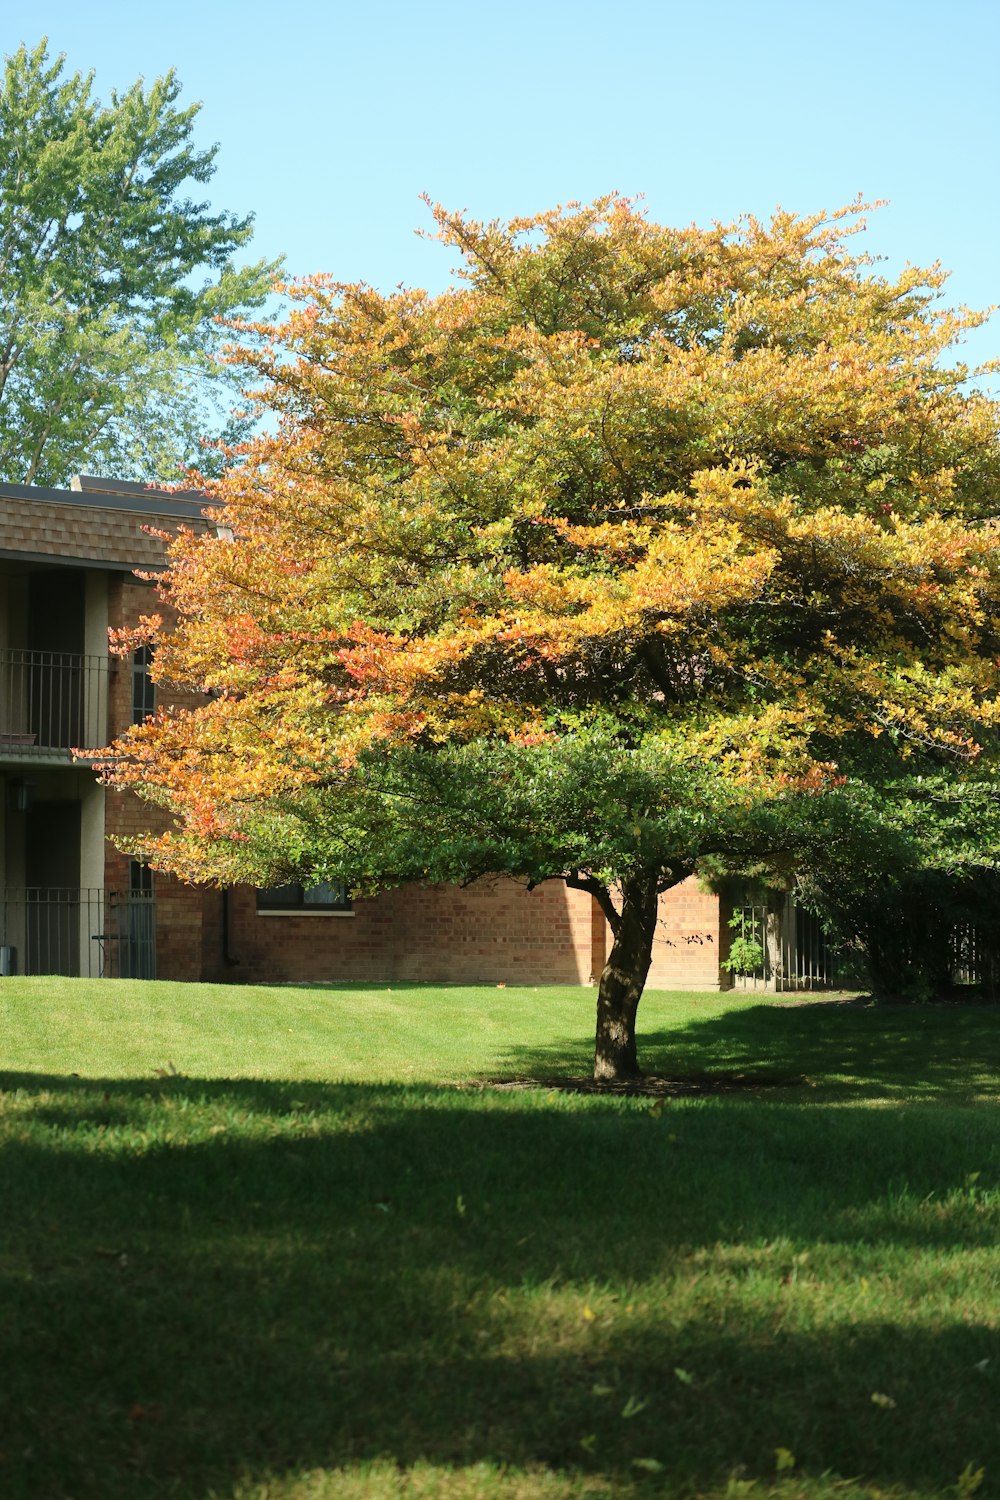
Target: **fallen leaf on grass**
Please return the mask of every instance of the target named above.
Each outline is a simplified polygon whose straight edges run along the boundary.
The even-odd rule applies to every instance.
[[[623,1408],[621,1414],[622,1418],[627,1420],[637,1415],[649,1405],[648,1399],[640,1399],[634,1395],[630,1395]]]
[[[161,1417],[160,1408],[154,1404],[148,1406],[138,1402],[134,1402],[129,1409],[128,1415],[130,1422],[136,1423],[143,1421],[159,1421]]]

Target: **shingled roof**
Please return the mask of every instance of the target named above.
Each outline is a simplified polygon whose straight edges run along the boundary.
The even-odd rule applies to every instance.
[[[163,568],[165,561],[164,541],[144,530],[150,526],[169,531],[182,524],[199,530],[207,526],[202,513],[207,498],[199,491],[170,492],[131,482],[107,480],[93,476],[75,476],[69,489],[0,484],[0,558],[40,561],[51,560],[125,570]]]

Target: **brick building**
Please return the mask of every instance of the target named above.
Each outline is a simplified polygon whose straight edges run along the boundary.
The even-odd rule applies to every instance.
[[[163,566],[163,544],[144,527],[206,526],[197,494],[169,494],[134,484],[79,477],[65,490],[0,485],[0,971],[241,981],[338,980],[589,984],[599,975],[610,942],[604,918],[589,896],[553,880],[530,892],[512,881],[479,882],[466,889],[412,886],[351,903],[336,890],[219,891],[187,885],[144,868],[116,850],[111,838],[143,827],[151,811],[131,794],[105,790],[71,748],[100,746],[153,706],[152,689],[141,652],[130,662],[108,657],[107,631],[157,607],[151,585],[134,577],[134,570]],[[690,880],[663,897],[650,984],[673,988],[719,988],[726,932],[719,901]]]

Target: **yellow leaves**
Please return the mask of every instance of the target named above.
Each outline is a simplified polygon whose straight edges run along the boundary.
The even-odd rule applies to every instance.
[[[684,736],[684,752],[693,759],[713,765],[726,781],[752,795],[779,795],[791,790],[819,791],[837,782],[836,764],[817,760],[810,747],[818,730],[832,737],[836,727],[824,717],[818,703],[811,703],[802,690],[788,702],[762,702],[742,713],[715,713],[700,724],[690,724]]]
[[[778,562],[778,553],[772,548],[749,546],[737,526],[705,527],[696,532],[665,527],[649,548],[645,561],[635,568],[635,592],[640,608],[671,614],[710,610],[715,613],[758,596]]]
[[[599,565],[592,571],[544,563],[526,572],[511,569],[503,576],[511,601],[518,611],[518,636],[551,656],[578,649],[582,642],[604,636],[652,631],[666,635],[682,628],[685,617],[715,613],[757,597],[763,589],[778,560],[774,549],[747,550],[738,528],[724,524],[709,525],[697,530],[667,521],[656,531],[646,527],[645,554],[634,561],[619,560],[615,570]],[[575,541],[577,528],[559,527],[563,535]],[[638,547],[640,532],[631,527],[629,538]],[[592,550],[601,551],[599,538]]]
[[[564,518],[547,518],[545,522],[559,537],[584,552],[605,556],[627,558],[646,553],[658,530],[653,522],[634,521],[626,514],[594,525],[573,524]]]
[[[895,740],[905,758],[917,747],[931,749],[952,758],[974,759],[981,753],[976,734],[1000,723],[1000,678],[993,663],[966,650],[964,659],[946,662],[935,669],[912,654],[895,653],[895,658],[867,654],[856,647],[841,646],[831,639],[826,642],[826,655],[812,659],[807,668],[820,691],[849,703],[851,711],[843,715],[841,734],[863,725],[875,739],[886,733]]]

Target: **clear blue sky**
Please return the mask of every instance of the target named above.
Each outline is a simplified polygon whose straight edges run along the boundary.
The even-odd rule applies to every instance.
[[[413,236],[428,220],[419,193],[488,217],[525,213],[612,190],[645,194],[651,216],[674,224],[768,213],[777,204],[803,213],[865,196],[892,200],[872,221],[867,248],[888,258],[888,267],[939,260],[954,273],[947,299],[981,306],[1000,300],[997,169],[1000,146],[1000,7],[995,0],[825,0],[704,0],[700,5],[640,0],[501,0],[495,6],[448,0],[298,0],[266,5],[259,0],[173,0],[152,6],[108,0],[2,0],[0,42],[5,53],[46,33],[72,69],[94,69],[99,93],[177,68],[187,100],[201,99],[200,143],[220,142],[219,167],[208,191],[216,206],[256,213],[256,253],[287,256],[290,274],[320,271],[389,288],[398,281],[438,288],[448,279],[449,253]],[[1000,316],[970,350],[978,357],[1000,353]]]

